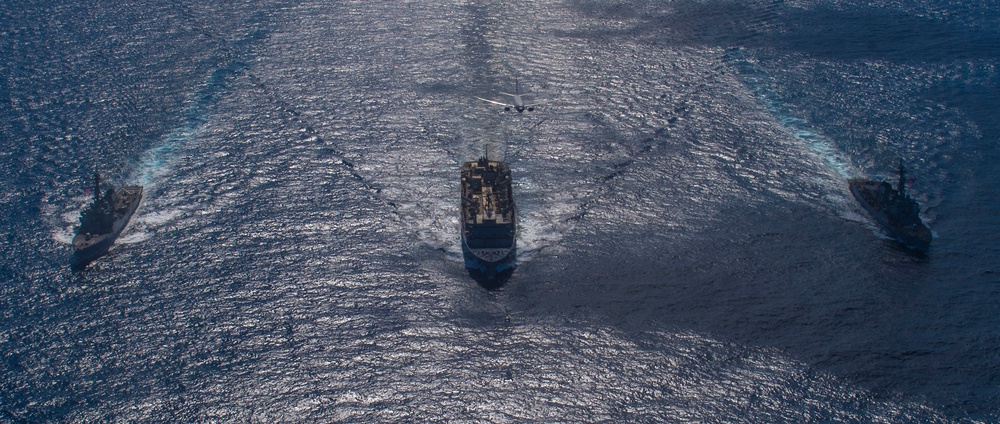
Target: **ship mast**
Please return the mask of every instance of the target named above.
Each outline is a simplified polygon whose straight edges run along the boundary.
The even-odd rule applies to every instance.
[[[99,201],[100,197],[100,177],[99,173],[95,171],[94,176],[94,189],[93,193],[94,197],[94,201],[95,203]]]

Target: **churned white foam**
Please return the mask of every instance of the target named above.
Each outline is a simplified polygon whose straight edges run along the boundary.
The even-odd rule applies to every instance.
[[[201,119],[192,119],[190,122],[176,129],[165,138],[162,144],[149,150],[143,157],[137,171],[137,175],[134,179],[139,184],[147,187],[153,185],[170,171],[170,166],[177,155],[177,151],[189,141],[198,135],[201,124],[205,121]]]
[[[415,223],[414,227],[417,231],[417,236],[421,243],[432,249],[446,252],[447,259],[459,262],[463,260],[460,242],[460,227],[456,208],[442,200],[443,201],[397,203],[397,208],[401,215],[405,216],[407,221],[411,221]]]
[[[142,215],[133,219],[146,227],[153,228],[160,227],[173,221],[178,217],[184,213],[180,208],[166,211],[154,211],[142,214]]]
[[[880,230],[881,229],[875,229],[877,230],[873,230],[873,234],[878,238],[885,240],[895,240],[895,238],[894,238]]]
[[[74,235],[75,226],[68,226],[54,229],[51,234],[51,238],[58,243],[67,245],[72,244],[72,240]]]
[[[91,200],[91,196],[87,195],[80,195],[72,198],[68,209],[58,212],[54,206],[50,205],[46,205],[43,211],[44,214],[50,216],[50,222],[52,222],[52,230],[50,235],[51,239],[61,244],[71,244],[74,236],[76,228],[79,224],[79,219],[81,212]]]
[[[546,226],[537,220],[523,220],[519,229],[520,233],[519,238],[518,261],[525,262],[532,260],[543,249],[558,245],[564,235],[551,226]]]
[[[116,241],[116,243],[121,244],[130,244],[142,242],[147,240],[151,238],[152,234],[149,232],[140,230],[130,226],[124,231],[127,233],[119,237]]]
[[[851,209],[842,209],[839,215],[839,217],[848,221],[863,223],[869,223],[870,221],[867,217],[855,210]]]
[[[566,230],[574,224],[567,219],[578,212],[578,205],[574,202],[567,202],[566,199],[548,198],[545,209],[533,210],[527,204],[519,210],[519,240],[518,259],[525,262],[531,260],[544,249],[549,249],[559,245]]]
[[[850,163],[843,155],[831,140],[819,134],[808,127],[808,122],[802,119],[784,114],[772,107],[772,112],[776,113],[779,118],[781,123],[792,131],[793,136],[804,143],[814,155],[818,156],[822,161],[842,179],[846,179],[857,173],[852,171],[853,167],[848,164]]]

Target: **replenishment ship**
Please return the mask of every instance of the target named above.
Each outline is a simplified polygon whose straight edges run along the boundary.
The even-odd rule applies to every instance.
[[[883,181],[878,182],[864,179],[849,179],[849,186],[852,193],[866,210],[883,229],[886,233],[908,249],[924,253],[929,247],[932,237],[931,231],[922,221],[919,215],[920,209],[918,203],[906,193],[905,180],[906,171],[901,160],[898,169],[898,181],[897,186],[894,190],[890,183]]]
[[[105,254],[128,223],[138,206],[143,195],[143,186],[128,186],[117,189],[109,188],[102,194],[102,188],[100,176],[95,173],[94,180],[94,202],[81,212],[80,225],[72,241],[76,263],[78,265],[85,265]]]
[[[462,247],[466,268],[475,276],[491,280],[496,280],[513,271],[516,259],[516,209],[512,192],[512,181],[510,169],[505,162],[490,160],[484,156],[477,160],[464,163],[461,172],[461,219]]]

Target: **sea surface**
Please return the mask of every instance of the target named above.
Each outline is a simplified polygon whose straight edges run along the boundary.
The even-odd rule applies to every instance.
[[[1000,4],[957,0],[869,1],[575,0],[547,1],[23,0],[0,9],[0,422],[1000,422],[1000,64]],[[511,165],[519,216],[518,267],[499,289],[482,287],[464,270],[459,235],[459,167],[486,153]],[[146,197],[110,253],[81,271],[71,268],[71,240],[95,170],[117,185],[143,184]],[[847,190],[848,178],[892,179],[900,158],[914,178],[909,187],[935,237],[927,255],[907,253],[873,223]],[[536,111],[509,112],[475,97],[507,101],[516,89]]]

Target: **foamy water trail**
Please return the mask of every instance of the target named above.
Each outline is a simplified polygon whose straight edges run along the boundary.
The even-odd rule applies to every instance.
[[[190,104],[184,112],[181,124],[163,138],[161,142],[143,155],[136,169],[128,180],[131,184],[144,186],[143,203],[117,242],[124,244],[138,243],[152,238],[152,231],[177,219],[186,209],[198,206],[178,207],[168,200],[158,202],[150,199],[156,196],[156,186],[170,174],[176,161],[184,155],[185,148],[200,136],[206,122],[218,100],[227,90],[232,80],[244,73],[249,65],[235,57],[224,66],[214,71],[193,95]],[[171,207],[163,211],[162,207]]]
[[[142,158],[134,177],[129,179],[137,184],[144,186],[147,191],[166,175],[170,172],[170,166],[177,157],[180,149],[191,140],[196,138],[204,120],[193,116],[189,121],[166,136],[161,144],[149,150]]]
[[[202,117],[203,111],[208,105],[195,103],[185,114],[186,118],[183,124],[164,137],[162,142],[145,153],[135,169],[122,185],[139,185],[144,187],[144,194],[138,210],[115,243],[125,244],[136,243],[149,239],[152,235],[147,231],[162,224],[166,215],[168,221],[181,214],[181,210],[165,211],[143,211],[148,207],[149,199],[158,182],[170,173],[172,164],[178,159],[184,146],[197,137],[206,119]],[[51,239],[61,244],[71,244],[79,223],[79,218],[84,208],[92,202],[92,197],[88,194],[73,198],[69,208],[61,211],[53,210],[49,211],[52,224]],[[210,88],[206,87],[198,95],[205,99],[204,92]]]
[[[208,117],[221,96],[227,92],[232,81],[239,76],[244,74],[249,67],[248,63],[235,55],[231,60],[211,73],[197,91],[193,93],[189,105],[183,112],[183,118],[179,126],[164,137],[161,143],[149,150],[143,157],[133,177],[128,180],[144,186],[154,186],[165,175],[170,172],[171,165],[179,155],[179,151],[191,141],[197,138],[204,124],[208,121]],[[248,41],[255,36],[251,35]]]
[[[173,209],[165,211],[159,210],[153,211],[134,217],[125,232],[117,241],[117,243],[126,244],[130,244],[142,242],[151,238],[155,230],[174,221],[183,214],[183,210],[179,209]]]
[[[752,92],[765,106],[774,117],[786,128],[793,137],[807,147],[810,153],[815,156],[841,179],[847,179],[861,174],[832,140],[823,135],[805,119],[800,116],[782,101],[780,93],[765,82],[770,78],[767,72],[752,59],[746,57],[741,50],[730,50],[723,58],[739,72],[741,79]]]
[[[546,191],[545,187],[541,187],[529,173],[518,180],[515,189],[515,201],[520,194],[521,200],[518,204],[518,262],[526,262],[531,260],[544,249],[557,248],[565,233],[570,232],[574,222],[568,219],[579,212],[579,203],[564,191]]]
[[[447,260],[458,262],[463,261],[460,239],[459,220],[457,213],[457,206],[448,201],[452,199],[441,199],[437,201],[410,203],[397,203],[399,213],[407,219],[415,222],[414,228],[421,243],[430,248],[444,252]]]
[[[765,97],[764,99],[768,102],[768,107],[784,126],[790,129],[792,134],[796,139],[801,141],[832,170],[842,179],[848,179],[857,173],[833,142],[813,129],[806,120],[795,116],[790,112],[782,109]]]
[[[544,249],[558,245],[563,238],[563,234],[552,227],[543,225],[539,220],[525,220],[520,222],[518,241],[519,245],[518,254],[518,262],[526,262],[531,260]]]

